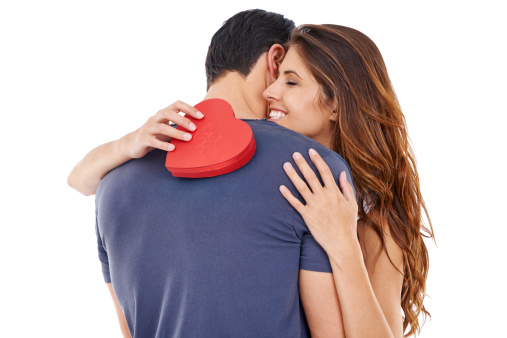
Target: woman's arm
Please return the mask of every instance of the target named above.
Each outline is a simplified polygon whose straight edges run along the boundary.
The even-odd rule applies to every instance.
[[[375,306],[373,297],[367,297],[368,306],[359,296],[365,292],[369,292],[369,286],[364,281],[364,272],[359,278],[353,274],[336,268],[336,264],[331,262],[333,273],[319,272],[299,269],[299,288],[301,300],[312,336],[321,337],[345,337],[344,320],[337,290],[341,288],[343,301],[361,306],[360,311],[366,312]],[[400,317],[400,298],[401,290],[400,275],[391,264],[384,250],[380,249],[381,240],[373,230],[367,230],[360,220],[358,226],[358,232],[361,239],[361,249],[367,271],[369,282],[379,304],[392,332],[394,337],[403,337],[403,326]],[[352,332],[351,328],[355,326],[364,328],[364,320],[359,317],[354,317],[358,314],[357,309],[346,309],[354,322],[347,322],[347,337],[361,337],[363,332]],[[401,268],[401,250],[392,239],[386,239],[389,255],[398,268]],[[374,337],[383,336],[377,331],[378,323],[368,323],[375,331],[371,334],[366,334],[367,337]],[[349,285],[350,289],[339,286],[341,280],[340,276],[350,279]],[[362,280],[363,291],[355,283]],[[368,321],[376,316],[371,317],[365,313]],[[393,244],[398,248],[393,250]],[[388,332],[386,337],[392,337]]]
[[[383,249],[381,255],[372,255],[371,251],[365,253],[357,242],[357,237],[348,239],[353,245],[346,249],[335,248],[326,250],[330,259],[335,284],[343,311],[343,320],[347,337],[403,337],[403,332],[401,310],[401,292],[403,277],[391,264]],[[403,272],[401,248],[397,248],[396,255],[388,248],[391,258],[396,257],[393,261]],[[376,233],[370,233],[370,242],[375,241],[373,237],[378,237]]]
[[[131,337],[126,320],[125,316],[118,302],[116,297],[111,283],[107,283],[107,286],[110,293],[112,297],[120,327],[122,334],[124,338],[131,338]]]
[[[343,318],[340,304],[333,277],[333,273],[322,272],[300,269],[298,283],[301,302],[304,309],[305,315],[312,337],[322,337],[345,338]]]
[[[320,322],[335,322],[335,328],[339,320],[343,320],[343,328],[347,337],[403,337],[401,310],[401,290],[403,277],[392,265],[384,251],[379,248],[380,240],[374,232],[365,230],[364,224],[357,225],[357,207],[352,188],[342,172],[339,179],[343,194],[338,188],[328,167],[318,154],[310,152],[310,156],[320,173],[324,183],[323,188],[312,169],[299,154],[295,154],[294,159],[307,181],[308,185],[300,178],[292,166],[284,165],[285,171],[305,200],[305,206],[283,186],[279,188],[284,196],[302,216],[313,236],[328,254],[333,272],[332,277],[334,284],[330,283],[330,274],[306,271],[299,278],[313,279],[313,283],[321,283],[323,291],[331,295],[330,289],[334,287],[337,297],[328,297],[332,304],[322,305],[326,312]],[[386,232],[386,247],[396,267],[403,271],[403,262],[401,250]],[[335,318],[336,309],[340,310],[342,318]],[[323,334],[338,334],[342,331],[327,331]],[[307,296],[307,303],[312,304],[315,300]],[[362,242],[360,246],[357,236],[358,230]]]
[[[197,119],[201,119],[204,116],[193,107],[179,100],[166,108],[161,110],[155,115],[149,118],[143,126],[135,131],[128,134],[117,140],[106,143],[95,148],[88,153],[73,169],[68,178],[68,185],[85,195],[94,195],[102,179],[109,171],[131,159],[143,157],[150,151],[156,148],[167,151],[173,151],[175,146],[169,143],[171,138],[175,138],[187,141],[191,140],[191,134],[169,126],[169,121],[185,128],[190,131],[194,131],[196,127],[189,119],[177,114],[183,112],[192,116]],[[189,138],[184,137],[189,134]]]

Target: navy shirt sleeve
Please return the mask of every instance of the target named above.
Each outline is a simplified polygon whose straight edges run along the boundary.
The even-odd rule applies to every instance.
[[[99,260],[100,260],[102,268],[102,272],[105,283],[111,283],[111,280],[109,266],[109,262],[107,252],[103,244],[103,243],[99,230],[98,226],[98,222],[96,219],[96,229],[97,243]]]
[[[303,234],[301,246],[300,263],[300,269],[313,271],[326,272],[333,272],[327,254],[323,248],[318,243],[313,237],[310,232]]]

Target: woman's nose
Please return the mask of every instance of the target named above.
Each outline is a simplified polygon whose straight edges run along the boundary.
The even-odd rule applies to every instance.
[[[267,88],[263,91],[263,96],[265,100],[270,101],[276,101],[280,99],[279,95],[276,90],[276,82],[272,84]]]

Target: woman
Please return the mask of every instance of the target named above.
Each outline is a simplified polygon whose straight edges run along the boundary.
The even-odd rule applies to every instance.
[[[408,139],[404,117],[389,79],[381,54],[373,42],[365,35],[351,28],[332,25],[303,25],[293,32],[288,53],[280,69],[280,77],[263,93],[271,108],[271,116],[284,116],[272,120],[281,125],[302,133],[319,141],[341,155],[349,165],[353,175],[358,205],[351,201],[346,181],[340,178],[345,198],[336,190],[316,184],[311,185],[311,192],[290,166],[283,167],[306,201],[305,207],[282,186],[281,193],[301,214],[313,235],[330,256],[339,260],[345,266],[362,256],[350,246],[359,241],[370,284],[365,286],[365,275],[334,274],[347,336],[362,336],[353,334],[361,329],[355,315],[368,315],[368,322],[378,320],[371,328],[383,328],[388,335],[400,336],[409,327],[407,337],[420,330],[418,314],[428,314],[423,304],[428,266],[428,256],[422,232],[433,238],[431,223],[429,229],[423,226],[422,211],[428,216],[420,190],[415,161]],[[323,114],[333,121],[326,126],[304,123],[304,114],[312,103],[309,97],[306,105],[301,103],[305,98],[304,93],[312,84],[313,79],[320,89],[317,98]],[[304,170],[305,162],[296,160],[308,182],[315,182],[312,171]],[[397,319],[400,301],[404,314],[403,329]],[[351,216],[345,221],[345,213],[353,214],[358,207],[358,223]],[[362,312],[351,308],[360,304],[371,310]],[[316,165],[325,177],[327,168],[318,161]],[[358,297],[357,294],[367,295],[373,287],[376,297]],[[375,309],[377,305],[381,306],[384,318]],[[399,284],[398,302],[396,302],[396,284]],[[390,330],[386,330],[383,319],[388,321]],[[333,247],[339,247],[337,256]],[[356,226],[359,239],[355,236]],[[348,300],[349,307],[343,305]]]
[[[422,236],[433,237],[431,222],[428,230],[423,224],[423,211],[428,215],[420,191],[414,156],[409,145],[404,118],[391,85],[382,57],[374,43],[362,33],[350,28],[333,25],[303,25],[293,32],[288,53],[281,65],[278,79],[263,93],[270,106],[270,120],[314,139],[340,154],[350,166],[357,196],[357,203],[344,176],[340,176],[341,193],[330,174],[327,167],[318,154],[312,154],[311,158],[320,172],[324,183],[323,187],[303,159],[295,153],[294,159],[310,186],[306,185],[288,163],[283,168],[306,201],[304,206],[282,186],[280,190],[283,195],[303,217],[314,237],[328,254],[333,268],[335,283],[339,304],[325,304],[322,313],[334,305],[342,315],[346,337],[386,336],[401,337],[405,331],[407,337],[420,330],[418,314],[428,314],[423,304],[428,266],[428,255]],[[132,158],[142,157],[154,147],[169,151],[175,149],[157,135],[166,134],[184,139],[183,131],[176,136],[165,123],[170,120],[191,130],[196,129],[176,113],[181,110],[197,118],[202,118],[191,106],[178,102],[153,116],[140,130],[125,136],[120,142],[103,145],[101,151],[84,158],[69,177],[69,183],[85,194],[94,193],[102,177],[114,167]],[[311,318],[322,314],[306,313],[311,326]],[[404,314],[402,319],[399,311],[400,303]],[[123,156],[110,157],[115,152]]]

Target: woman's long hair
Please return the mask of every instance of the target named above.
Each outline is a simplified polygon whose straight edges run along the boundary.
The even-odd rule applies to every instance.
[[[364,34],[351,28],[335,25],[303,25],[293,30],[289,48],[296,48],[303,61],[321,86],[327,100],[332,99],[338,118],[334,125],[333,150],[340,154],[350,166],[356,191],[360,218],[377,233],[387,254],[384,229],[388,227],[393,238],[403,252],[404,264],[401,306],[404,313],[403,322],[404,333],[410,327],[405,337],[420,332],[419,314],[429,315],[423,304],[426,293],[426,282],[429,264],[428,252],[422,237],[434,238],[432,225],[421,193],[415,158],[409,142],[405,120],[391,83],[382,57],[376,45]],[[429,229],[423,223],[423,211],[429,223]]]

